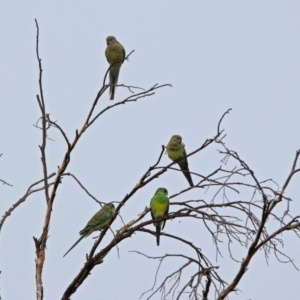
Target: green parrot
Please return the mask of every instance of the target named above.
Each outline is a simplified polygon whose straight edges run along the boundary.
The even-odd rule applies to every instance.
[[[93,232],[98,230],[100,231],[108,226],[114,216],[115,212],[115,208],[114,204],[110,203],[108,203],[103,206],[89,221],[85,227],[79,232],[81,236],[71,248],[65,253],[63,257],[65,257],[82,239],[88,236]]]
[[[110,36],[106,37],[107,45],[105,52],[106,57],[108,62],[111,66],[110,73],[109,72],[110,93],[110,100],[113,100],[117,83],[118,83],[118,78],[121,66],[126,56],[124,47],[120,44],[114,36]]]
[[[173,135],[170,140],[167,146],[167,153],[169,158],[173,161],[178,161],[178,164],[183,173],[192,188],[194,186],[191,175],[189,171],[188,162],[186,156],[185,146],[182,142],[182,137],[179,135]]]
[[[151,200],[150,204],[151,212],[152,219],[153,219],[167,215],[169,210],[169,203],[168,192],[166,188],[160,188],[157,189],[154,195]],[[160,233],[163,228],[164,228],[166,220],[158,222],[155,222],[154,225],[156,228],[156,233],[157,239],[156,237],[157,242],[157,246],[159,246],[160,240]]]

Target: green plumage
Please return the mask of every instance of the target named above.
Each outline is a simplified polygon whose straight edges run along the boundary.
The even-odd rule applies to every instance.
[[[191,175],[189,170],[188,163],[186,156],[185,146],[182,142],[182,137],[179,135],[173,135],[170,140],[167,146],[167,152],[168,156],[172,161],[177,162],[184,175],[189,183],[191,187],[194,186]]]
[[[115,209],[114,204],[110,203],[104,205],[89,221],[85,227],[79,233],[81,236],[76,242],[64,255],[65,256],[84,238],[90,235],[92,232],[104,229],[105,228],[109,225],[115,213]]]
[[[126,56],[124,47],[120,44],[114,36],[108,36],[106,40],[107,42],[107,47],[105,51],[105,54],[108,62],[111,66],[110,72],[109,72],[110,94],[110,100],[113,100],[116,88],[115,86],[118,82],[118,78],[121,66]]]
[[[168,193],[167,189],[163,188],[158,188],[155,193],[151,200],[150,204],[151,212],[152,219],[153,219],[167,215],[169,210],[169,204]],[[154,225],[156,228],[156,234],[157,246],[159,246],[160,242],[160,233],[163,228],[164,228],[166,220],[158,222],[155,222]]]

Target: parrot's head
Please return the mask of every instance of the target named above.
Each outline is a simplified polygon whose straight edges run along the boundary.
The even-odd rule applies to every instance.
[[[113,36],[108,36],[106,39],[107,45],[111,45],[115,43],[116,42],[117,42],[116,38]]]
[[[181,144],[182,142],[182,137],[179,135],[174,135],[171,137],[171,141],[177,144]]]
[[[109,203],[108,205],[111,210],[115,211],[115,207],[113,203]]]
[[[111,209],[115,209],[115,207],[113,203],[110,203],[108,204]]]
[[[161,193],[165,193],[163,194],[168,195],[168,190],[165,188],[161,187],[157,189],[155,193],[156,194]]]
[[[111,213],[110,214],[112,218],[115,214],[115,207],[113,203],[108,203],[107,206],[108,206]]]

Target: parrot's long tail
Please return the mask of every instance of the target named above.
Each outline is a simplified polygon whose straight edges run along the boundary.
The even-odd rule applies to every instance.
[[[110,100],[114,100],[115,89],[116,87],[111,85],[110,88]]]
[[[160,244],[160,238],[161,224],[157,223],[156,226],[156,236],[157,246],[161,245]]]
[[[110,100],[114,100],[115,90],[116,92],[116,86],[114,85],[117,85],[119,73],[120,68],[115,68],[117,67],[112,66],[110,72]]]
[[[191,187],[193,187],[194,186],[191,175],[189,171],[189,169],[187,165],[179,165],[182,171],[188,182]]]
[[[64,257],[78,244],[83,238],[87,236],[88,235],[82,235],[70,249],[65,253],[63,257]]]

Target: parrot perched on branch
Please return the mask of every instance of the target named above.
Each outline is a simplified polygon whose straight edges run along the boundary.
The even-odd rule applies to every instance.
[[[150,204],[151,212],[152,219],[153,219],[167,215],[169,210],[169,205],[168,192],[166,188],[160,188],[157,189],[154,195],[151,200]],[[156,234],[157,246],[159,246],[160,242],[160,233],[163,228],[164,228],[166,220],[162,220],[164,221],[155,222],[154,225],[156,228]]]
[[[113,100],[114,98],[116,88],[115,86],[118,82],[118,78],[121,66],[126,56],[124,47],[120,44],[114,36],[109,36],[106,38],[107,44],[107,46],[105,52],[106,57],[108,62],[111,66],[109,74],[110,94],[110,100]]]
[[[71,248],[65,253],[63,257],[65,257],[82,239],[88,236],[93,232],[98,230],[100,231],[108,226],[110,223],[115,214],[115,208],[114,204],[110,203],[108,203],[103,206],[89,221],[85,227],[79,232],[81,236]]]
[[[173,135],[170,140],[167,146],[167,152],[168,156],[172,161],[177,162],[184,175],[189,183],[189,184],[192,188],[194,186],[191,175],[189,170],[188,163],[186,156],[185,146],[182,142],[182,137],[179,135]]]

